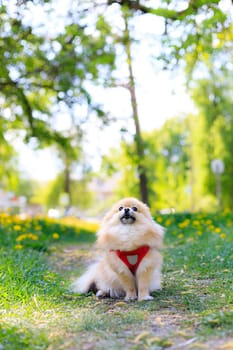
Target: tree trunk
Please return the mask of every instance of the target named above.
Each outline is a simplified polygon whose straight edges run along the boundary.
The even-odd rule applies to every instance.
[[[123,9],[122,11],[125,24],[124,37],[123,44],[125,48],[127,56],[127,61],[129,73],[129,83],[128,88],[130,95],[131,99],[131,103],[133,114],[133,118],[135,126],[135,143],[137,155],[138,156],[137,169],[139,178],[140,194],[141,200],[145,203],[149,205],[148,192],[148,185],[146,169],[144,163],[144,157],[145,159],[143,140],[141,134],[140,124],[139,119],[136,94],[135,82],[132,65],[131,42],[131,40],[128,25],[128,19],[126,9]]]
[[[70,166],[70,162],[67,155],[65,153],[65,158],[64,165],[65,163],[64,176],[64,191],[67,195],[68,196],[68,200],[67,207],[69,207],[71,203],[71,181]]]

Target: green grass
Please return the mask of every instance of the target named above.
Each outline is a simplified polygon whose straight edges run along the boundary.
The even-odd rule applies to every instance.
[[[35,233],[32,229],[43,231],[41,238],[43,249],[39,245],[33,245],[33,240],[23,240],[21,249],[16,248],[17,238],[23,233],[13,230],[17,224],[8,216],[7,223],[2,222],[0,229],[0,348],[5,350],[38,349],[60,350],[65,349],[131,349],[135,350],[152,349],[158,350],[183,345],[183,349],[232,349],[233,307],[232,273],[233,269],[233,243],[232,214],[226,213],[217,215],[190,214],[163,216],[157,216],[157,220],[167,228],[165,242],[163,276],[163,290],[153,294],[155,298],[152,302],[135,302],[127,303],[121,300],[97,300],[93,294],[85,296],[69,294],[68,287],[71,281],[80,274],[93,255],[89,251],[94,240],[93,232],[86,229],[70,227],[60,223],[47,221],[20,223],[24,234]],[[59,235],[59,239],[53,239],[54,232]]]
[[[27,305],[35,296],[45,299],[52,298],[60,296],[61,290],[59,276],[49,270],[48,267],[45,256],[40,252],[31,250],[21,251],[7,250],[1,247],[0,254],[1,255],[0,262],[0,274],[1,279],[0,292],[1,298],[0,305],[6,308],[11,307],[12,303],[20,305]],[[54,294],[55,290],[57,294]]]

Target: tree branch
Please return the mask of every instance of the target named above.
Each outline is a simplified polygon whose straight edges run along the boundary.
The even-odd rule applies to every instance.
[[[146,14],[147,13],[173,20],[181,20],[193,13],[196,13],[198,9],[204,5],[214,5],[219,3],[219,0],[207,0],[203,5],[201,2],[197,5],[196,1],[194,0],[190,0],[188,4],[188,6],[185,10],[179,11],[172,10],[165,8],[153,8],[142,5],[139,0],[108,0],[108,5],[115,3],[119,4],[121,6],[126,6],[130,9]]]

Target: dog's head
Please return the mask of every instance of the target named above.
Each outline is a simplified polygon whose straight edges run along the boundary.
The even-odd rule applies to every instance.
[[[151,220],[152,218],[148,206],[143,203],[135,198],[125,198],[116,203],[112,208],[107,214],[104,221],[109,221],[115,224],[130,225],[134,225],[139,224],[145,222],[145,220]]]
[[[131,198],[125,198],[116,203],[106,215],[97,234],[99,246],[108,247],[111,249],[117,249],[132,250],[142,245],[146,244],[151,246],[162,247],[163,228],[154,221],[149,210],[148,206],[135,198],[129,197]]]

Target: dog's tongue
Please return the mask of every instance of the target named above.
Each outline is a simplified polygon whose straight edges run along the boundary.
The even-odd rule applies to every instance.
[[[138,259],[138,255],[131,255],[127,256],[127,258],[128,261],[131,265],[135,265],[137,263]]]

